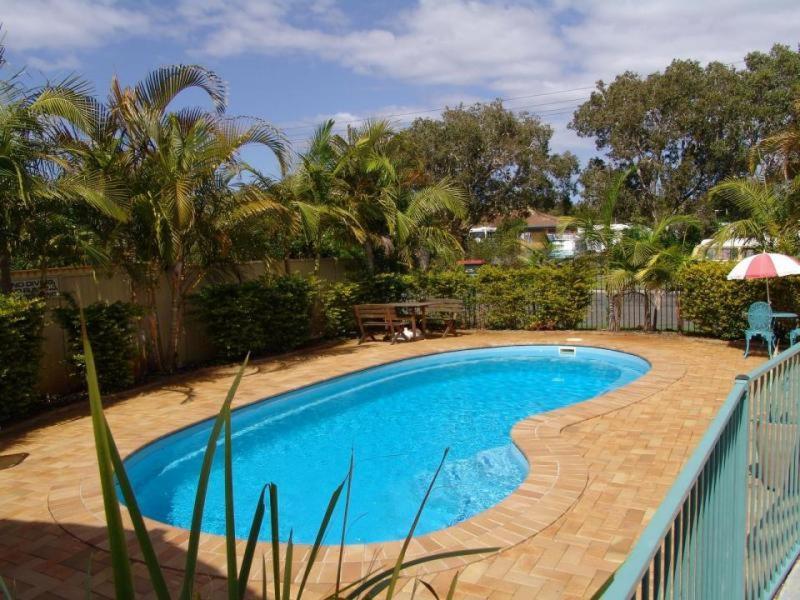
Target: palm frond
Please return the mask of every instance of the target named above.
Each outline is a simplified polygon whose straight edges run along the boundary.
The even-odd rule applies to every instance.
[[[210,98],[217,113],[222,114],[225,110],[227,102],[227,87],[224,81],[213,71],[198,65],[180,65],[165,66],[152,72],[142,81],[135,86],[135,98],[144,106],[162,114],[178,94],[187,89],[196,88],[203,90]]]

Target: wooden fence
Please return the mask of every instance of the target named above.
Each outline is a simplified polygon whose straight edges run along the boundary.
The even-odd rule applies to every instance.
[[[39,270],[17,271],[11,276],[16,290],[36,296],[44,283],[47,306],[51,309],[66,304],[65,294],[80,298],[84,305],[97,301],[131,301],[131,282],[124,272],[102,273],[87,267],[49,269],[42,282],[42,274]],[[41,363],[40,390],[47,394],[63,394],[75,389],[76,382],[70,378],[66,362],[67,342],[64,332],[47,311],[43,336],[43,358]],[[187,311],[180,347],[181,362],[188,364],[200,363],[212,357],[211,348],[203,326],[196,322],[191,313]],[[157,303],[162,336],[166,340],[170,324],[169,287],[165,279],[159,287]],[[278,262],[270,266],[270,271],[276,274],[285,274],[287,266],[290,273],[312,274],[314,265],[311,259],[291,259],[288,263]],[[345,274],[345,262],[334,259],[323,259],[320,266],[320,278],[332,281],[343,281]],[[240,265],[240,276],[245,280],[255,279],[265,274],[267,268],[263,262],[252,262]]]

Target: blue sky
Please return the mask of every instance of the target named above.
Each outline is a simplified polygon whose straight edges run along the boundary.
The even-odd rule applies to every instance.
[[[646,73],[665,67],[673,57],[739,63],[747,50],[767,50],[775,41],[796,46],[800,38],[800,14],[795,0],[661,0],[618,1],[584,0],[412,0],[384,1],[346,0],[193,0],[135,1],[93,0],[0,0],[0,20],[5,30],[10,62],[15,67],[26,66],[31,83],[79,72],[89,79],[103,96],[114,73],[126,84],[133,84],[155,66],[177,63],[200,63],[217,71],[229,84],[229,113],[264,117],[283,129],[298,148],[317,122],[332,116],[341,124],[372,116],[401,115],[392,118],[400,127],[416,116],[437,116],[436,107],[496,98],[517,98],[506,105],[535,112],[555,128],[554,149],[574,151],[584,161],[594,154],[593,141],[578,138],[565,128],[572,110],[588,95],[594,82],[628,69]],[[269,171],[275,171],[275,163],[259,154],[247,156]]]

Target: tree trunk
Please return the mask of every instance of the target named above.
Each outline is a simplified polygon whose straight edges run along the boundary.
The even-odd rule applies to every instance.
[[[648,331],[648,332],[652,330],[652,304],[649,292],[646,290],[642,292],[644,299],[644,303],[645,315],[643,327],[644,331]]]
[[[431,256],[429,251],[423,248],[418,251],[417,256],[419,269],[424,272],[428,270],[430,266],[430,258]]]
[[[161,345],[160,326],[158,316],[156,292],[157,287],[150,282],[147,287],[147,298],[148,312],[144,318],[148,341],[147,347],[148,361],[149,367],[152,372],[159,372],[163,370],[163,365]]]
[[[12,292],[13,286],[11,276],[11,248],[8,240],[4,239],[0,245],[0,291],[7,294]]]
[[[46,282],[47,280],[48,268],[46,264],[42,264],[44,265],[40,265],[40,270],[39,293],[38,291],[40,297],[47,297],[47,286]]]
[[[609,299],[609,330],[613,332],[619,331],[621,318],[622,306],[624,295],[618,292],[608,293]]]
[[[367,264],[368,272],[373,275],[375,271],[375,261],[374,248],[369,240],[364,243],[364,247]]]
[[[184,263],[180,259],[174,266],[170,274],[171,301],[170,308],[169,358],[168,366],[170,371],[173,371],[180,366],[179,353],[180,338],[182,331],[183,303]]]

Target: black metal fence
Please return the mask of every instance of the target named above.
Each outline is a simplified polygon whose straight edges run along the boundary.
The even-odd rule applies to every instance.
[[[680,316],[680,290],[668,290],[650,291],[648,296],[644,289],[627,290],[617,301],[618,325],[619,330],[644,330],[694,332],[694,325]],[[583,320],[578,324],[577,328],[587,330],[607,330],[610,324],[609,296],[602,286],[602,282],[598,282],[592,292],[591,300]],[[486,321],[485,316],[490,307],[479,304],[474,292],[465,299],[465,319],[467,327],[480,329],[484,328]],[[646,327],[649,317],[652,327]]]
[[[642,289],[628,290],[617,300],[619,329],[645,329],[649,318],[652,330],[690,332],[694,330],[692,322],[681,319],[680,310],[680,290],[662,290],[649,293]],[[604,289],[597,287],[592,291],[592,299],[584,319],[578,326],[579,329],[602,330],[609,328],[609,295]]]

